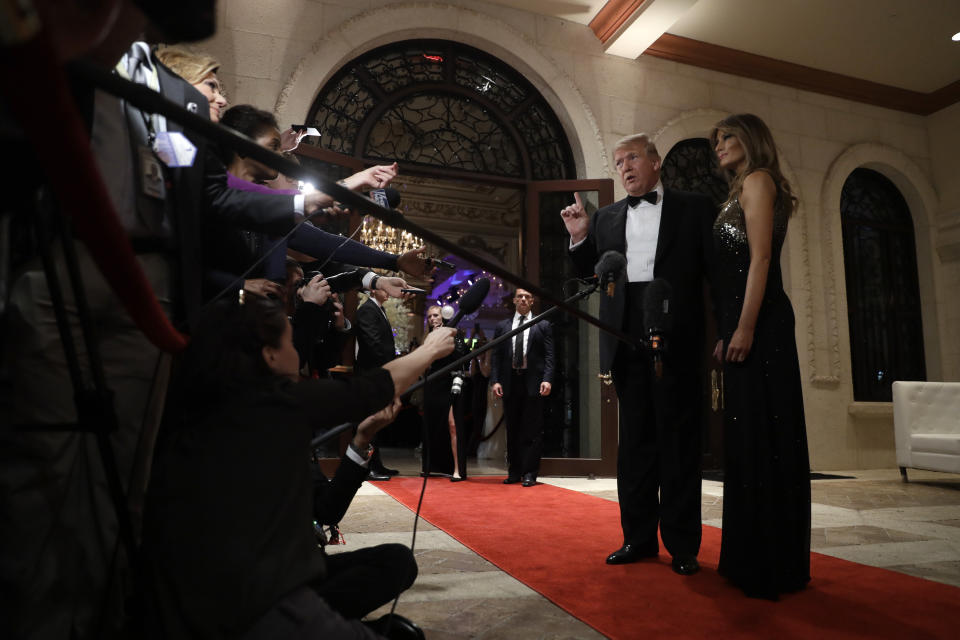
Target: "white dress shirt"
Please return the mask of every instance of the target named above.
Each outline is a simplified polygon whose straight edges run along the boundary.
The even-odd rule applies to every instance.
[[[627,268],[627,282],[646,282],[654,280],[654,267],[664,193],[662,182],[658,181],[655,190],[658,195],[656,204],[642,200],[634,207],[627,207],[627,217],[625,225],[625,237]],[[575,249],[585,242],[586,238],[575,244],[571,238],[569,250]]]
[[[625,235],[626,247],[625,256],[627,260],[627,282],[648,282],[654,279],[654,265],[660,225],[664,189],[662,183],[658,181],[656,191],[658,195],[656,205],[642,199],[636,206],[627,208],[627,215],[625,227]]]
[[[527,369],[527,356],[529,348],[529,340],[530,330],[526,328],[521,334],[523,341],[523,361],[522,368]],[[519,325],[521,317],[526,326],[532,318],[532,312],[528,312],[525,316],[521,316],[519,313],[515,312],[511,329],[516,329]],[[511,362],[512,364],[513,346],[515,344],[516,336],[511,337]]]

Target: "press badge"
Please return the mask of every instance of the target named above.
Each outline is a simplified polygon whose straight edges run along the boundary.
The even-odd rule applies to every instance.
[[[154,144],[154,149],[157,155],[167,166],[172,168],[192,166],[196,155],[197,148],[181,132],[173,131],[157,132]]]
[[[147,196],[163,200],[165,197],[165,189],[164,178],[161,163],[151,149],[145,146],[138,147],[139,153],[141,183],[143,192]]]

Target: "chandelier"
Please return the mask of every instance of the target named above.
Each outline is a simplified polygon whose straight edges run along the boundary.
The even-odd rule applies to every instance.
[[[371,216],[366,216],[363,220],[360,232],[360,237],[363,244],[375,249],[398,255],[420,247],[423,243],[422,239],[409,232],[396,229],[385,224],[380,220]]]

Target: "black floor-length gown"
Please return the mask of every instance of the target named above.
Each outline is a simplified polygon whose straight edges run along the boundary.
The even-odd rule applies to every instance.
[[[436,473],[450,475],[454,473],[454,462],[450,436],[448,415],[457,397],[452,394],[453,376],[448,373],[428,382],[424,388],[423,410],[425,430],[424,449],[422,453],[421,468],[422,473]],[[455,350],[446,357],[436,360],[427,371],[428,376],[467,354],[466,346],[459,335],[455,340]],[[458,448],[465,448],[466,442],[462,445],[459,441],[462,418],[455,409],[454,414],[458,437]],[[460,471],[465,474],[465,467]]]
[[[769,274],[750,353],[743,363],[724,362],[724,451],[725,461],[722,539],[719,572],[750,596],[776,600],[779,594],[803,588],[810,579],[809,568],[811,507],[808,452],[792,306],[783,288],[779,258],[787,229],[788,212],[784,206],[775,207]],[[724,352],[737,326],[744,299],[750,256],[742,207],[736,199],[724,206],[713,227]]]

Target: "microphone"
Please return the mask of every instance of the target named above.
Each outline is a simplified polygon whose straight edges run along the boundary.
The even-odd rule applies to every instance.
[[[649,283],[645,289],[643,296],[643,325],[648,338],[648,346],[652,353],[657,380],[662,377],[662,355],[667,349],[665,336],[672,330],[673,322],[670,306],[670,299],[672,295],[672,287],[666,279],[656,278]]]
[[[626,267],[626,258],[622,253],[612,250],[608,250],[601,255],[594,268],[594,277],[599,286],[606,286],[606,293],[610,298],[614,295],[615,282],[620,278]]]
[[[359,289],[362,285],[362,278],[366,272],[355,269],[323,277],[331,288],[331,293],[339,293],[355,289]],[[297,283],[296,288],[300,288],[304,286],[317,275],[321,273],[320,271],[313,271],[305,274],[304,278]]]
[[[428,264],[432,267],[442,267],[451,270],[456,270],[456,265],[450,262],[438,258],[430,257],[424,258]]]
[[[368,194],[369,198],[382,207],[393,210],[401,203],[401,195],[396,189],[389,187],[371,190]]]
[[[463,317],[476,311],[481,305],[489,291],[490,287],[490,280],[486,278],[479,278],[470,288],[467,292],[462,295],[459,301],[459,309],[452,319],[445,322],[445,326],[452,327],[456,327],[459,322]]]

